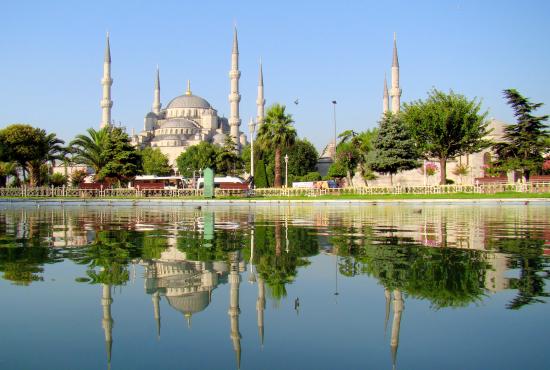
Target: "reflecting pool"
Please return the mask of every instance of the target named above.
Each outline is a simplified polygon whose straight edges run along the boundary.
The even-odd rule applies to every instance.
[[[0,309],[0,369],[265,369],[550,369],[549,343],[550,207],[544,204],[425,204],[346,206],[117,207],[9,205],[0,203],[0,287],[2,294]]]

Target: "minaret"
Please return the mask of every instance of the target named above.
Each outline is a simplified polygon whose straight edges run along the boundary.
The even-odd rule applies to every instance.
[[[393,292],[393,316],[391,336],[390,344],[392,359],[392,368],[395,369],[396,367],[397,353],[399,342],[399,338],[401,317],[404,307],[403,303],[402,294],[400,290],[396,289]]]
[[[102,128],[110,126],[111,122],[111,109],[113,105],[113,101],[111,99],[111,87],[113,83],[113,79],[111,77],[111,61],[110,48],[109,35],[107,32],[106,46],[104,59],[103,76],[101,83],[103,87],[103,97],[101,101],[100,105],[102,109],[102,120],[100,126]]]
[[[263,348],[264,340],[264,312],[266,303],[265,294],[265,287],[263,278],[258,277],[258,295],[256,307],[257,311],[257,323],[259,334],[261,347]]]
[[[240,280],[241,280],[239,272],[239,251],[232,253],[230,257],[230,272],[229,276],[230,290],[230,305],[228,313],[230,317],[230,322],[231,332],[230,336],[236,356],[237,365],[237,369],[240,369],[241,353],[241,342],[240,344],[241,335],[239,331],[239,316],[240,312],[239,303],[239,292]]]
[[[397,114],[400,110],[400,99],[402,91],[399,86],[399,66],[397,49],[396,40],[396,36],[394,32],[394,46],[393,51],[392,74],[392,84],[391,92],[392,104],[392,112]]]
[[[157,65],[154,93],[154,99],[152,109],[153,113],[157,114],[157,116],[160,112],[161,107],[160,96],[160,81],[159,68]]]
[[[259,73],[258,92],[256,104],[257,104],[257,118],[258,131],[261,126],[264,120],[265,101],[264,94],[263,73],[261,60],[260,59]]]
[[[229,96],[230,108],[230,116],[229,120],[230,130],[230,134],[235,144],[236,151],[239,151],[239,129],[241,122],[239,114],[239,103],[241,99],[239,92],[239,79],[241,74],[239,70],[238,61],[239,57],[238,44],[237,30],[235,26],[232,52],[231,65],[231,69],[229,73],[231,84],[231,88]]]
[[[108,367],[110,369],[111,362],[112,344],[112,334],[113,320],[111,314],[111,305],[113,301],[111,295],[111,286],[103,283],[102,291],[102,295],[101,304],[103,309],[103,313],[102,326],[104,331],[105,337],[105,342],[107,355]]]
[[[158,291],[156,291],[152,296],[153,305],[154,311],[154,317],[156,322],[157,332],[157,339],[160,339],[161,327],[160,304],[159,306],[160,299],[160,295]]]
[[[383,114],[385,115],[389,110],[389,97],[387,83],[387,79],[385,74],[384,76],[384,82],[383,101]]]
[[[384,288],[385,300],[385,312],[384,331],[384,336],[386,337],[387,328],[387,324],[389,319],[390,309],[390,305],[391,295],[390,291],[386,288]]]

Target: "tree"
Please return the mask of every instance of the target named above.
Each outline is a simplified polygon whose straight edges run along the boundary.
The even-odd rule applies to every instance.
[[[102,156],[106,157],[106,164],[96,175],[99,180],[107,178],[117,179],[119,181],[125,181],[136,176],[142,172],[142,159],[136,148],[131,145],[128,135],[119,127],[108,127],[109,133],[106,138],[104,150]]]
[[[78,164],[82,164],[92,168],[96,176],[100,172],[107,163],[108,159],[104,152],[105,152],[108,138],[110,130],[108,126],[97,131],[92,128],[87,129],[88,135],[78,135],[69,144],[73,153],[74,153],[73,162]]]
[[[4,157],[11,161],[17,162],[23,169],[28,171],[30,175],[30,186],[36,186],[41,185],[40,176],[40,170],[42,165],[64,157],[65,149],[61,146],[65,142],[57,138],[54,133],[47,134],[45,130],[22,124],[13,124],[0,131],[0,140],[3,144]]]
[[[347,177],[348,184],[352,184],[352,177],[356,170],[359,169],[364,176],[368,171],[365,165],[369,153],[372,149],[372,144],[377,134],[377,130],[368,130],[359,134],[351,130],[347,130],[339,135],[340,141],[337,145],[335,162],[329,169],[328,175],[332,177]]]
[[[151,175],[162,176],[169,175],[171,171],[171,168],[169,164],[169,160],[167,156],[161,152],[159,148],[155,148],[147,147],[141,151],[142,164],[143,168],[143,173],[146,175]]]
[[[265,164],[263,160],[259,160],[255,165],[255,177],[254,182],[256,187],[259,188],[265,188],[269,187],[268,177],[267,177]]]
[[[480,113],[481,103],[476,100],[469,100],[464,96],[453,92],[445,93],[434,89],[429,93],[427,101],[418,100],[409,104],[405,103],[403,117],[410,129],[413,138],[417,143],[422,154],[428,158],[437,158],[440,163],[440,184],[446,184],[446,165],[448,160],[463,155],[478,152],[492,144],[484,138],[490,132],[487,128],[489,124],[486,120],[487,113]]]
[[[406,125],[399,115],[387,112],[381,120],[377,138],[374,143],[374,149],[371,153],[369,165],[373,170],[382,173],[386,173],[390,175],[390,182],[393,186],[393,175],[401,171],[413,169],[421,166],[418,160],[419,154],[414,141]]]
[[[497,166],[504,170],[520,170],[525,180],[528,180],[531,172],[537,172],[541,171],[544,160],[543,154],[549,149],[548,141],[549,135],[544,122],[548,119],[549,115],[535,116],[531,113],[541,107],[544,103],[532,103],[515,89],[505,89],[504,94],[508,104],[513,108],[517,123],[506,127],[504,131],[504,141],[494,146],[498,157]]]
[[[17,174],[17,164],[14,162],[0,162],[0,187],[6,187],[7,181],[7,177],[10,176],[16,176]]]
[[[202,169],[209,168],[216,170],[216,162],[217,154],[219,149],[213,144],[206,142],[202,142],[192,146],[180,154],[176,160],[176,162],[179,172],[186,177],[191,177],[194,171],[198,171]]]
[[[66,186],[68,181],[67,177],[60,173],[53,173],[49,178],[49,184],[55,187],[57,187]]]
[[[257,141],[259,145],[264,151],[269,150],[275,150],[275,171],[274,187],[282,187],[281,174],[281,157],[282,151],[289,148],[295,141],[297,135],[295,129],[292,125],[294,122],[291,115],[285,112],[286,107],[284,105],[274,104],[267,110],[264,122],[260,128]]]
[[[288,163],[288,170],[289,176],[303,176],[311,172],[315,172],[319,156],[317,151],[313,144],[306,139],[296,139],[294,144],[288,149],[289,162]]]
[[[216,159],[216,172],[229,175],[229,174],[236,175],[236,172],[242,170],[243,166],[243,161],[235,151],[235,145],[233,139],[227,134],[223,147],[217,150]]]

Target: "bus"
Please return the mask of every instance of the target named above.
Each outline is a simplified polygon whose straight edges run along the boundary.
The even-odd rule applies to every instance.
[[[224,177],[215,177],[214,180],[214,186],[215,188],[219,188],[222,184],[237,184],[241,185],[246,184],[246,181],[239,177],[231,176],[226,176]],[[201,177],[197,179],[196,184],[196,189],[200,189],[204,188],[204,178]]]

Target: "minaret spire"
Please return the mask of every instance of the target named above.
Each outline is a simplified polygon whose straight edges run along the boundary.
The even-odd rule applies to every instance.
[[[153,112],[154,113],[158,115],[160,112],[161,107],[160,96],[160,76],[158,64],[157,66],[156,75],[154,93],[154,98],[152,110]]]
[[[154,311],[154,316],[156,324],[157,332],[157,339],[160,339],[161,330],[161,326],[160,305],[159,306],[160,299],[160,295],[158,291],[156,291],[152,296],[153,305]]]
[[[396,34],[394,32],[393,62],[392,63],[392,86],[391,90],[392,110],[393,113],[398,113],[400,110],[400,99],[402,92],[399,85],[399,66],[397,48],[396,38]]]
[[[230,304],[228,313],[230,317],[230,322],[231,332],[230,337],[232,341],[236,357],[237,369],[240,369],[241,359],[241,335],[239,329],[239,316],[240,312],[239,301],[239,289],[241,278],[239,272],[240,251],[235,251],[230,256],[230,272],[229,276],[230,292]]]
[[[265,101],[264,94],[263,74],[262,63],[261,59],[260,58],[259,70],[258,89],[257,102],[256,100],[257,108],[257,119],[258,129],[260,128],[264,120]]]
[[[230,134],[235,144],[236,151],[239,151],[239,129],[241,122],[239,114],[239,103],[241,99],[241,95],[239,93],[239,81],[241,73],[240,73],[238,63],[239,59],[238,42],[237,29],[235,26],[234,32],[231,65],[231,69],[229,73],[231,84],[229,97],[230,107],[230,116],[229,120],[230,130]]]
[[[113,321],[111,313],[111,307],[113,300],[111,294],[111,285],[103,284],[102,287],[102,295],[101,304],[103,309],[102,326],[104,331],[105,339],[105,343],[107,355],[108,369],[110,369],[112,354],[112,345],[113,341],[112,336]]]
[[[386,74],[384,74],[384,80],[383,99],[383,114],[386,114],[389,110],[389,95],[388,91]]]
[[[188,96],[192,95],[190,84],[190,80],[187,80],[187,86],[186,95]]]
[[[113,105],[113,101],[111,99],[111,88],[113,81],[111,77],[111,59],[110,46],[109,33],[107,33],[106,40],[106,46],[104,59],[103,76],[101,83],[103,87],[103,96],[100,105],[102,109],[102,119],[100,124],[100,128],[108,127],[111,123],[111,109]]]

